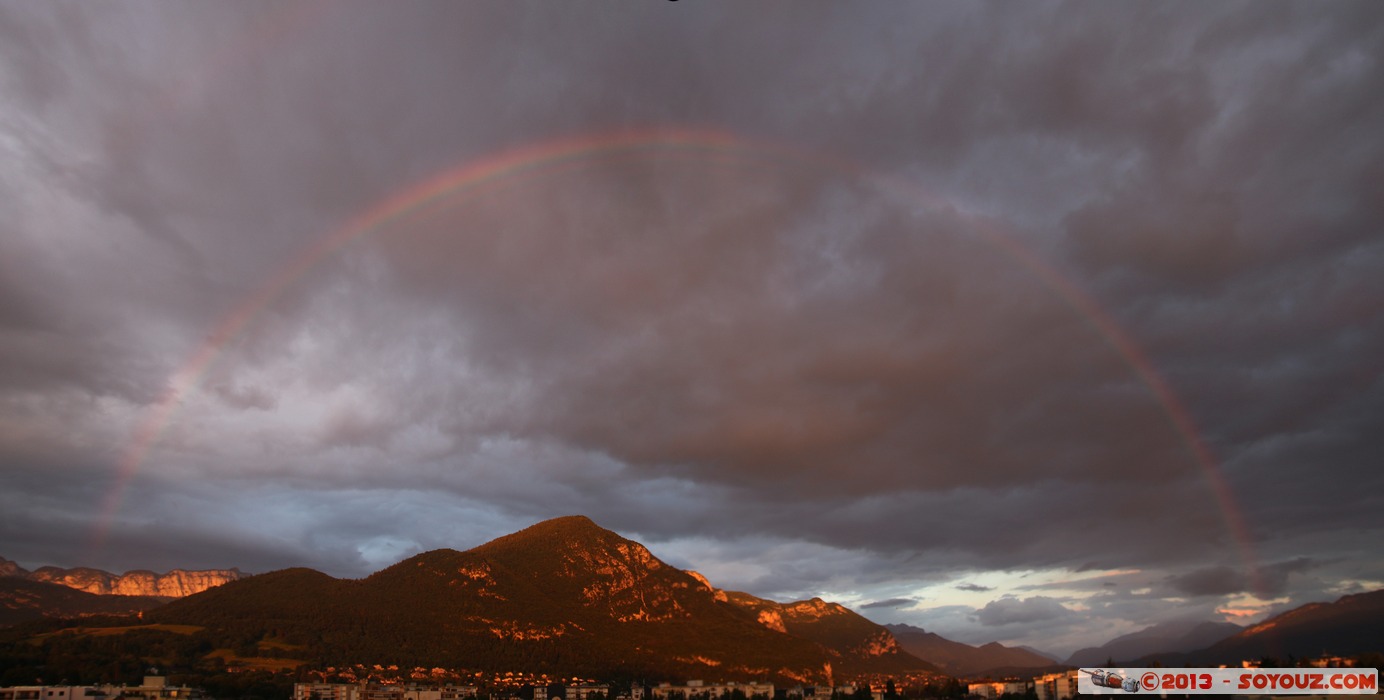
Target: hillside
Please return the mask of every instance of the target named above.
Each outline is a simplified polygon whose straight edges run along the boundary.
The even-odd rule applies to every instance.
[[[547,521],[464,552],[445,549],[420,554],[358,581],[339,580],[311,570],[295,569],[246,578],[172,603],[145,616],[155,622],[204,626],[223,636],[245,639],[277,634],[323,664],[367,661],[411,667],[464,667],[488,670],[525,669],[542,672],[610,677],[658,676],[820,682],[835,674],[924,670],[929,666],[897,648],[887,631],[843,609],[820,601],[784,606],[784,630],[763,623],[754,607],[730,602],[699,578],[663,563],[641,545],[602,528],[585,517],[575,516]],[[816,622],[802,605],[828,614]]]
[[[1282,660],[1289,657],[1306,658],[1328,655],[1352,655],[1384,651],[1384,589],[1362,594],[1348,595],[1329,603],[1311,603],[1280,614],[1243,630],[1207,647],[1185,653],[1162,653],[1149,655],[1136,660],[1140,666],[1158,662],[1167,665],[1202,665],[1237,664],[1244,660],[1259,660],[1265,657]]]
[[[10,576],[0,578],[0,627],[45,618],[71,618],[95,615],[124,615],[151,609],[163,603],[163,599],[150,597],[97,595],[55,584]]]
[[[812,641],[839,654],[852,657],[845,665],[855,672],[887,673],[898,669],[897,659],[900,654],[907,654],[889,630],[838,604],[824,601],[819,598],[789,603],[780,603],[737,592],[714,590],[715,596],[752,614],[759,623],[769,629]],[[923,661],[917,669],[935,671],[940,670],[934,664]]]
[[[1161,652],[1188,652],[1212,645],[1242,630],[1239,625],[1225,622],[1174,622],[1151,626],[1140,631],[1116,638],[1100,646],[1079,649],[1066,660],[1067,665],[1086,667],[1104,664],[1108,660],[1122,662]]]

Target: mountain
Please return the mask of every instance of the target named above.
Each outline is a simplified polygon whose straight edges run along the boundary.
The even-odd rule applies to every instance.
[[[0,557],[0,577],[10,577],[15,576],[22,577],[26,577],[31,573],[16,563]]]
[[[703,579],[665,564],[641,545],[602,528],[581,515],[546,521],[464,552],[446,549],[420,554],[360,580],[339,580],[309,569],[291,569],[246,578],[172,602],[145,615],[147,621],[199,626],[227,639],[279,639],[304,651],[298,656],[329,664],[365,662],[414,667],[461,667],[479,670],[527,670],[567,676],[756,679],[802,682],[829,681],[834,674],[895,673],[928,669],[925,663],[899,649],[887,631],[840,607],[816,600],[784,605],[716,591]]]
[[[1101,646],[1079,649],[1066,660],[1065,664],[1081,667],[1097,666],[1112,660],[1122,662],[1161,652],[1188,652],[1209,646],[1243,630],[1240,626],[1226,622],[1208,622],[1183,621],[1158,624],[1133,633],[1118,637]]]
[[[1280,614],[1247,628],[1207,647],[1184,653],[1157,653],[1137,659],[1131,665],[1147,666],[1155,662],[1170,666],[1187,666],[1237,665],[1244,660],[1259,660],[1267,657],[1285,661],[1288,657],[1307,658],[1329,655],[1351,656],[1366,653],[1384,652],[1384,589],[1371,592],[1345,596],[1332,603],[1310,603]]]
[[[756,620],[766,628],[812,641],[851,658],[850,667],[857,672],[887,672],[898,667],[893,661],[897,655],[904,652],[891,632],[839,604],[826,602],[818,598],[790,603],[780,603],[764,599],[745,593],[712,589],[715,599],[732,604],[754,615]],[[934,664],[923,662],[918,665],[917,670],[939,671]],[[705,580],[692,572],[699,580]]]
[[[937,665],[947,673],[955,675],[971,675],[994,669],[1005,668],[1043,668],[1056,665],[1054,660],[1028,650],[1009,647],[993,642],[977,647],[949,640],[920,628],[904,624],[889,624],[884,627],[892,633],[900,646],[908,653]]]
[[[82,617],[100,614],[124,615],[148,610],[163,603],[163,599],[138,596],[109,596],[92,594],[60,585],[13,576],[0,577],[0,627],[50,617]]]
[[[0,577],[18,577],[30,580],[60,585],[98,595],[150,596],[168,599],[191,595],[245,576],[238,569],[190,571],[175,569],[165,574],[142,570],[130,571],[119,575],[96,569],[86,568],[63,569],[55,567],[43,567],[31,572],[19,567],[16,563],[0,558]]]
[[[1051,653],[1026,645],[1020,645],[1015,648],[1024,650],[1045,658],[1051,660],[1054,664],[1058,664],[1062,663],[1062,658]]]

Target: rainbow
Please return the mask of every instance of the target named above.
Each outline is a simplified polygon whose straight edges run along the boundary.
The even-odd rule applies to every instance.
[[[263,284],[231,310],[171,378],[167,389],[145,415],[118,459],[115,482],[104,498],[92,539],[93,548],[102,545],[121,507],[126,490],[184,401],[193,394],[222,350],[241,333],[270,305],[313,268],[346,245],[433,205],[478,192],[481,188],[601,157],[634,152],[689,154],[699,157],[727,156],[743,161],[766,161],[782,167],[805,167],[861,177],[910,200],[929,206],[950,206],[948,202],[903,179],[873,172],[847,160],[763,141],[749,141],[724,131],[682,128],[660,128],[582,135],[532,144],[466,162],[392,194],[313,243],[275,271]],[[1187,409],[1139,346],[1094,299],[1048,263],[996,225],[972,216],[974,234],[1027,270],[1087,322],[1103,338],[1160,403],[1170,425],[1200,469],[1220,509],[1225,526],[1239,546],[1244,567],[1261,590],[1251,537],[1213,454],[1199,434]]]
[[[185,400],[195,391],[221,351],[274,301],[324,259],[351,242],[440,201],[547,168],[555,167],[598,155],[655,149],[678,152],[733,152],[749,148],[746,143],[726,133],[708,130],[678,129],[661,129],[618,132],[569,138],[522,147],[466,162],[389,196],[296,254],[221,320],[186,362],[172,375],[167,388],[146,414],[117,462],[116,481],[104,498],[91,546],[100,547],[123,503],[125,491]]]

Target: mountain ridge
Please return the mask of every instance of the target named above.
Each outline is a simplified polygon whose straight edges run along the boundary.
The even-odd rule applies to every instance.
[[[1072,653],[1064,662],[1068,665],[1083,667],[1103,664],[1108,660],[1122,662],[1156,653],[1184,653],[1210,646],[1243,630],[1241,626],[1228,622],[1198,621],[1179,621],[1154,625],[1135,632],[1117,637],[1099,646],[1080,649]]]
[[[910,653],[938,665],[942,670],[955,675],[971,675],[998,668],[1041,668],[1053,666],[1056,661],[1030,651],[993,642],[978,647],[947,639],[924,629],[905,624],[884,625],[894,636],[900,646]]]
[[[795,682],[830,682],[835,674],[927,672],[934,667],[900,648],[889,632],[844,607],[816,599],[784,604],[713,588],[704,578],[663,563],[642,545],[603,528],[582,515],[547,520],[465,551],[441,549],[420,553],[359,580],[336,579],[310,569],[288,569],[250,577],[174,601],[145,615],[151,622],[203,626],[219,634],[243,639],[276,634],[308,649],[312,658],[344,663],[367,659],[406,666],[518,668],[568,675],[619,677],[647,674],[751,680],[769,678]]]
[[[144,612],[147,622],[207,627],[213,640],[277,640],[301,650],[306,663],[384,662],[414,667],[476,662],[489,668],[524,668],[567,675],[699,677],[829,683],[835,676],[945,671],[960,676],[1003,669],[1019,673],[1054,667],[1051,657],[994,642],[975,648],[908,625],[877,625],[844,606],[817,598],[783,603],[714,587],[703,575],[664,564],[643,545],[604,528],[582,515],[544,521],[465,551],[444,548],[418,554],[360,579],[339,579],[303,566],[240,578],[158,606],[166,599],[94,594],[35,578],[16,563],[0,558],[0,625],[41,617]],[[1100,665],[1108,658],[1145,665],[1216,664],[1287,655],[1352,654],[1384,650],[1384,590],[1304,605],[1227,636],[1228,623],[1159,624],[1072,654],[1066,665]],[[1131,641],[1165,647],[1136,659],[1111,651]],[[1213,638],[1220,640],[1186,652],[1187,645]]]
[[[117,574],[94,568],[80,567],[68,569],[52,566],[41,567],[31,572],[12,561],[0,557],[0,577],[11,577],[59,585],[97,595],[116,595],[150,597],[169,599],[185,597],[234,580],[243,579],[246,575],[237,568],[227,569],[195,570],[174,569],[162,574],[146,570],[133,570]]]
[[[1236,664],[1244,660],[1277,659],[1283,662],[1289,655],[1301,658],[1325,655],[1349,655],[1384,652],[1384,589],[1369,592],[1345,595],[1334,601],[1308,603],[1278,614],[1204,648],[1184,653],[1157,653],[1134,660],[1146,666],[1152,663],[1205,665]]]

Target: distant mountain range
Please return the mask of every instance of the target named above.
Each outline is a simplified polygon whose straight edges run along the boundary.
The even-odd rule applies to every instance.
[[[1036,650],[991,643],[974,648],[907,625],[880,626],[838,604],[816,598],[785,604],[714,587],[701,575],[666,565],[643,547],[578,515],[546,521],[464,552],[446,549],[420,554],[360,580],[339,579],[302,567],[246,577],[237,571],[108,574],[94,569],[41,569],[33,573],[0,558],[0,626],[36,619],[143,613],[143,620],[100,622],[197,637],[192,646],[255,656],[269,652],[285,665],[396,664],[403,668],[446,667],[608,678],[704,678],[819,683],[866,674],[890,675],[940,671],[954,675],[1042,673],[1058,662]],[[1228,623],[1162,624],[1072,654],[1067,665],[1098,666],[1110,659],[1129,665],[1217,665],[1270,656],[1280,658],[1384,651],[1384,590],[1303,606],[1244,630]],[[135,590],[162,592],[159,596],[109,594]]]
[[[0,578],[18,578],[59,585],[97,595],[145,596],[172,599],[194,594],[246,576],[237,569],[189,571],[176,569],[163,574],[142,570],[129,571],[123,574],[113,574],[102,570],[87,568],[62,569],[55,567],[43,567],[31,572],[4,558],[0,558]]]
[[[1048,659],[1055,663],[1061,663],[1063,659],[1053,654],[1033,647],[1028,645],[1020,645],[1015,648],[1024,650]]]
[[[1155,661],[1168,665],[1200,665],[1236,664],[1243,660],[1258,660],[1266,657],[1286,661],[1289,656],[1301,658],[1335,655],[1348,656],[1373,652],[1384,652],[1384,589],[1372,592],[1345,596],[1332,603],[1311,603],[1283,613],[1240,631],[1204,648],[1184,653],[1158,653],[1136,659],[1139,665],[1148,665]]]
[[[1137,632],[1118,637],[1101,646],[1079,649],[1064,661],[1070,666],[1087,667],[1104,664],[1109,660],[1126,661],[1157,653],[1184,653],[1207,647],[1241,631],[1243,627],[1227,622],[1172,622],[1152,626]]]
[[[890,624],[884,626],[892,633],[902,648],[917,657],[929,660],[951,675],[963,676],[977,674],[995,669],[1042,668],[1058,665],[1056,660],[1029,650],[1015,647],[1009,647],[993,642],[977,647],[949,640],[920,628],[904,624]]]

